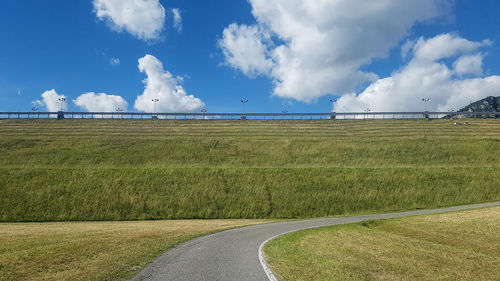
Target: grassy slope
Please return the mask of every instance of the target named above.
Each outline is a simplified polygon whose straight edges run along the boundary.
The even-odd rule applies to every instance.
[[[131,276],[168,249],[182,242],[203,234],[234,227],[265,222],[256,220],[189,220],[191,221],[179,220],[175,221],[145,221],[123,222],[67,222],[45,223],[0,223],[0,280],[124,280]]]
[[[451,280],[455,281],[466,280],[500,280],[500,207],[462,212],[382,221],[375,221],[303,231],[287,235],[271,241],[264,249],[269,263],[282,281],[291,280],[295,281],[308,280],[324,281],[347,280]]]
[[[500,200],[500,122],[496,120],[470,120],[470,126],[453,126],[451,120],[436,120],[428,122],[420,120],[324,121],[247,121],[85,120],[0,120],[0,221],[122,220],[127,219],[219,218],[295,218],[433,207]]]

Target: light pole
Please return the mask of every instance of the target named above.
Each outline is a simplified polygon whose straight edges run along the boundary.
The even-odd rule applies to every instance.
[[[39,111],[38,110],[38,108],[34,106],[33,106],[31,110],[32,110],[33,114],[33,118],[34,118],[35,112]],[[29,119],[29,116],[28,117]]]
[[[66,100],[66,98],[62,97],[63,98],[58,98],[58,99],[61,103],[61,107],[59,113],[58,111],[57,117],[59,120],[62,119],[64,119],[63,106]]]
[[[61,103],[60,111],[62,112],[63,110],[63,106],[66,100],[66,98],[58,98],[58,99]]]
[[[453,121],[454,119],[454,114],[452,114],[456,111],[453,109],[449,109],[448,112],[450,112],[450,117]]]
[[[152,119],[157,119],[157,116],[155,115],[156,113],[156,105],[158,101],[159,103],[159,99],[157,98],[153,98],[152,100],[154,103],[154,108],[153,112]]]
[[[123,112],[123,109],[119,107],[117,109],[116,107],[116,112]],[[113,113],[112,115],[112,120],[113,118]],[[122,113],[122,117],[123,119],[123,115]]]
[[[207,118],[206,117],[205,114],[209,111],[205,108],[202,108],[201,111],[202,114],[203,112],[203,119]]]
[[[429,98],[422,98],[422,100],[424,103],[424,119],[430,120],[429,119],[429,115],[427,111],[427,102],[431,101],[430,100]],[[423,124],[424,132],[424,139],[428,140],[427,139],[427,129],[425,125],[426,124]]]
[[[241,118],[242,120],[246,120],[246,117],[245,106],[247,102],[248,104],[248,100],[246,99],[241,99],[240,101],[243,105],[243,114]]]
[[[429,118],[429,114],[427,112],[427,103],[431,100],[428,98],[423,98],[422,100],[424,103],[424,119],[428,119]]]
[[[285,119],[285,115],[289,112],[288,111],[287,109],[282,109],[284,110],[281,110],[282,115],[282,119]]]
[[[366,118],[366,114],[370,112],[372,110],[369,108],[367,108],[363,111],[365,112],[364,117],[365,120]]]
[[[329,99],[332,105],[330,116],[330,119],[336,119],[336,114],[334,112],[334,105],[337,101],[337,99],[335,98],[331,98]]]
[[[332,104],[332,111],[331,109],[332,113],[334,109],[334,105],[338,100],[336,98],[331,98],[329,99]]]

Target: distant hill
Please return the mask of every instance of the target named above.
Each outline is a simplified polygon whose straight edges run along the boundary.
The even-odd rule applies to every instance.
[[[470,104],[467,106],[459,110],[458,112],[500,112],[500,97],[490,96]],[[500,115],[498,114],[482,114],[471,116],[467,116],[463,114],[454,114],[453,117],[458,118],[498,118]],[[453,116],[448,115],[443,118],[450,118]]]
[[[483,99],[475,102],[459,110],[459,112],[500,112],[500,97],[496,97],[490,96],[488,97]]]

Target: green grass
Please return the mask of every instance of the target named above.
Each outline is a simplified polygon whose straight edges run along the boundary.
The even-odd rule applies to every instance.
[[[0,223],[0,280],[127,280],[138,272],[145,266],[169,249],[180,243],[198,236],[225,229],[254,224],[272,222],[267,220],[177,220],[171,221],[98,222],[58,222],[36,223]]]
[[[437,207],[500,200],[500,120],[469,120],[470,126],[454,126],[451,120],[388,120],[354,121],[344,120],[270,121],[78,120],[0,120],[0,221],[130,220],[145,219],[230,218],[299,218]]]
[[[500,280],[500,207],[444,214],[377,221],[373,221],[301,231],[283,236],[269,242],[264,248],[268,263],[281,281],[292,281],[313,280],[318,281],[353,280],[439,280],[460,281],[464,280],[485,281]]]

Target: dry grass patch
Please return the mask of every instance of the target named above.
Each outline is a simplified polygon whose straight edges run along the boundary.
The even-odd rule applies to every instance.
[[[284,236],[270,242],[265,250],[269,262],[282,281],[293,280],[422,280],[500,280],[500,216],[500,207],[469,211],[382,221],[372,221],[348,225],[309,230]]]
[[[170,248],[182,242],[203,234],[230,228],[253,224],[271,222],[268,220],[178,220],[174,221],[144,221],[122,222],[73,222],[51,223],[0,223],[0,280],[123,280],[132,276],[151,261]]]

